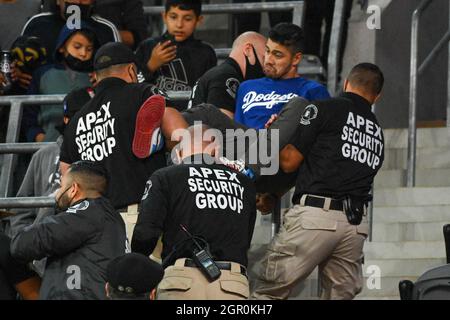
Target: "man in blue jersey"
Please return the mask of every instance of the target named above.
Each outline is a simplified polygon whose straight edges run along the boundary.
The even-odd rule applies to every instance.
[[[304,38],[302,29],[297,25],[290,23],[281,23],[272,28],[266,46],[264,62],[264,73],[266,77],[243,82],[240,86],[238,92],[236,102],[235,120],[240,123],[248,127],[262,129],[273,114],[278,114],[284,106],[287,103],[295,97],[302,97],[308,100],[317,100],[326,99],[330,97],[329,93],[325,87],[317,82],[306,79],[300,76],[298,72],[298,66],[301,62],[304,43]]]

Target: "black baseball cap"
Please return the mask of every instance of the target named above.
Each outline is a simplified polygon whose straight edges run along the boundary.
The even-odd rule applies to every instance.
[[[164,273],[162,266],[148,257],[138,253],[127,253],[127,254],[117,257],[108,264],[107,271],[107,280],[112,287],[118,292],[126,294],[139,294],[150,293],[159,283],[162,280]]]
[[[131,49],[123,43],[117,42],[109,42],[99,48],[95,56],[94,61],[94,70],[96,71],[104,69],[115,65],[131,63],[137,63],[135,55]]]

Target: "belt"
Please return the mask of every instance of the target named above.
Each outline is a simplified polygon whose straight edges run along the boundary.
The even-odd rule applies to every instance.
[[[304,205],[319,208],[325,208],[325,204],[326,198],[322,197],[318,197],[312,196],[307,195],[305,201]],[[343,205],[342,200],[331,199],[329,210],[343,211]],[[300,199],[295,203],[296,204],[300,204]]]
[[[227,270],[231,271],[231,262],[215,262],[215,263],[219,269],[223,270]],[[195,262],[191,259],[186,259],[185,262],[184,266],[198,268],[198,267]],[[239,264],[240,268],[240,273],[243,275],[247,277],[247,272],[245,267]]]

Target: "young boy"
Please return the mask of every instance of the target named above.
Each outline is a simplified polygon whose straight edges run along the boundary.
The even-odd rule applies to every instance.
[[[89,25],[83,23],[80,30],[70,29],[65,25],[61,31],[56,49],[54,55],[56,63],[42,67],[36,70],[33,75],[33,80],[28,90],[28,94],[66,94],[73,90],[89,86],[91,85],[89,73],[93,71],[93,62],[94,50],[97,45],[96,36]],[[57,130],[57,127],[62,125],[63,113],[63,107],[60,103],[56,105],[46,106],[41,108],[32,106],[24,108],[24,115],[22,125],[27,141],[32,142],[55,141],[60,134]]]
[[[193,34],[196,28],[201,24],[203,17],[201,14],[201,0],[166,0],[165,11],[162,15],[167,29],[166,33],[160,37],[152,39],[148,39],[141,43],[136,52],[137,59],[139,63],[146,81],[156,84],[161,90],[188,91],[192,90],[195,83],[205,72],[217,64],[217,59],[214,51],[212,47],[194,38]],[[174,104],[177,109],[182,110],[186,108],[188,101]]]

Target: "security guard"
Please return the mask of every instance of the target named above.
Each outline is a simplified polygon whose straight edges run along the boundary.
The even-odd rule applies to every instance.
[[[127,233],[131,235],[138,211],[137,205],[141,198],[147,178],[156,170],[165,166],[166,162],[163,152],[157,152],[149,156],[151,151],[157,150],[148,148],[148,153],[144,155],[138,152],[143,142],[150,144],[154,133],[165,111],[165,101],[160,95],[154,95],[155,89],[150,85],[137,83],[137,69],[133,52],[124,43],[108,43],[100,48],[96,54],[94,61],[94,67],[98,84],[95,88],[95,97],[78,112],[69,124],[65,131],[63,144],[61,150],[61,173],[69,164],[79,160],[87,160],[101,163],[106,169],[110,178],[107,195],[115,208],[122,210],[127,224]]]
[[[204,126],[198,125],[187,129],[188,134],[182,142],[180,157],[182,164],[162,169],[154,173],[148,182],[141,204],[141,209],[131,243],[132,251],[148,255],[152,252],[161,233],[163,246],[162,257],[164,266],[167,266],[164,277],[157,289],[157,299],[247,299],[249,295],[248,280],[246,276],[247,255],[253,232],[256,217],[255,196],[255,189],[251,179],[221,164],[216,164],[208,151],[213,149],[207,140],[200,139],[208,129]],[[200,265],[195,262],[195,256],[207,267],[215,264],[220,272],[220,277],[208,279]],[[198,258],[198,253],[205,249],[210,259],[204,256]]]
[[[232,119],[234,116],[237,90],[242,81],[265,77],[261,63],[264,57],[266,38],[260,34],[255,32],[245,32],[238,37],[233,43],[232,49],[227,59],[221,64],[208,70],[197,82],[194,86],[188,108],[204,103],[211,104],[219,108]]]
[[[261,269],[252,297],[259,299],[286,299],[297,282],[303,280],[318,266],[323,289],[322,299],[351,299],[362,290],[362,273],[363,245],[368,233],[368,226],[365,218],[367,204],[371,199],[369,194],[374,177],[382,165],[384,157],[384,143],[383,132],[371,110],[371,105],[378,100],[384,81],[383,74],[377,66],[369,63],[363,63],[354,67],[344,85],[345,93],[340,97],[325,101],[316,101],[302,108],[302,116],[293,142],[281,152],[281,168],[287,172],[299,171],[293,201],[294,206],[284,216],[284,221],[279,233],[272,241],[264,258],[260,261]]]
[[[40,223],[24,228],[11,241],[11,256],[20,263],[26,263],[47,257],[47,264],[40,290],[40,299],[47,300],[72,299],[76,300],[93,299],[105,299],[106,269],[109,262],[116,257],[125,253],[127,247],[126,240],[125,227],[120,215],[114,209],[109,200],[103,197],[108,183],[105,170],[93,162],[81,161],[71,165],[61,180],[61,187],[56,196],[57,205],[61,213],[46,218]]]

